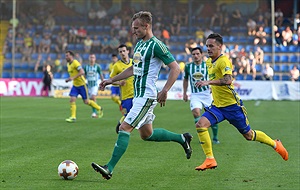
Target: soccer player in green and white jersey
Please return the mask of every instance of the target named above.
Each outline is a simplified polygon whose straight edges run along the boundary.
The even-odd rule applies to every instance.
[[[193,62],[187,63],[184,70],[183,89],[183,99],[186,103],[188,101],[188,97],[187,92],[189,82],[190,84],[191,91],[190,102],[190,108],[194,117],[194,122],[197,123],[200,118],[201,114],[201,110],[202,108],[210,106],[212,102],[212,99],[209,86],[197,87],[195,85],[196,82],[202,80],[209,80],[208,76],[208,72],[207,68],[206,63],[203,59],[202,49],[200,47],[196,47],[191,50],[191,51]],[[217,137],[218,131],[218,125],[216,124],[212,126],[213,138],[213,143],[215,144],[219,144],[218,135]]]
[[[100,89],[104,90],[105,86],[124,79],[134,75],[134,93],[133,106],[119,128],[118,138],[116,142],[112,156],[109,162],[103,166],[92,162],[93,169],[101,174],[107,180],[111,178],[113,170],[117,163],[125,152],[128,146],[130,135],[134,128],[138,129],[141,138],[146,141],[166,142],[171,141],[179,143],[184,149],[187,159],[191,158],[192,150],[190,144],[192,137],[189,133],[177,134],[162,128],[153,129],[152,124],[155,118],[153,111],[158,102],[161,106],[165,106],[168,92],[176,80],[180,72],[179,66],[165,44],[164,44],[153,35],[152,28],[152,16],[150,12],[141,11],[133,15],[132,20],[132,32],[139,40],[134,48],[133,65],[121,73],[107,80],[102,81],[100,85]],[[164,62],[170,69],[169,76],[164,86],[160,92],[157,92],[156,83],[161,67]]]
[[[102,82],[104,79],[100,65],[96,63],[96,55],[92,53],[92,54],[89,55],[89,64],[84,66],[84,69],[87,82],[88,90],[89,95],[90,99],[96,102],[96,97],[98,93],[99,78],[99,76]],[[92,118],[98,118],[97,111],[96,109],[92,107]],[[103,115],[103,112],[102,113]]]

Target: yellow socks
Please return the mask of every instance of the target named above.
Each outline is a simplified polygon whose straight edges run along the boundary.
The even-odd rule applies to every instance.
[[[263,132],[262,131],[254,130],[253,129],[253,134],[252,141],[257,141],[268,145],[274,148],[275,148],[275,143],[273,139],[272,139],[267,135]]]
[[[71,102],[70,105],[71,116],[72,118],[76,118],[76,103],[75,102]]]
[[[199,140],[203,150],[207,158],[211,158],[215,157],[213,155],[211,139],[207,128],[196,128],[198,135]]]
[[[120,106],[121,105],[121,101],[119,96],[112,96],[112,98],[111,96],[112,100]]]
[[[89,105],[94,108],[98,110],[102,109],[101,108],[97,103],[92,100],[89,100],[88,105]]]

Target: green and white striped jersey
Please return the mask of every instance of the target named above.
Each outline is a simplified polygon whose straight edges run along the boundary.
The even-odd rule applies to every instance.
[[[156,83],[161,67],[163,63],[167,65],[176,60],[170,52],[165,44],[159,40],[154,36],[145,42],[141,40],[137,43],[134,49],[133,61],[134,65],[133,64],[134,82],[134,97],[143,97],[147,98],[156,99],[157,97],[157,90]]]
[[[195,88],[195,83],[198,81],[204,81],[209,80],[208,76],[208,72],[206,64],[207,63],[203,61],[201,64],[197,64],[193,62],[191,62],[185,65],[184,79],[188,79],[189,81],[192,93],[195,93],[202,92],[209,89],[209,86],[205,86],[197,88],[196,86]]]
[[[98,85],[98,81],[100,76],[102,73],[101,68],[99,64],[94,64],[93,66],[89,64],[87,65],[85,65],[84,68],[85,73],[87,82],[88,83],[88,87],[98,86],[96,85]]]

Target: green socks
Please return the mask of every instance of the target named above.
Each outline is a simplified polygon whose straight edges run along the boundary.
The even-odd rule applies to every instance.
[[[172,141],[177,142],[181,144],[185,143],[184,142],[184,139],[181,134],[174,133],[169,131],[162,128],[155,128],[157,129],[153,129],[153,132],[151,136],[144,140],[149,141],[163,142]]]

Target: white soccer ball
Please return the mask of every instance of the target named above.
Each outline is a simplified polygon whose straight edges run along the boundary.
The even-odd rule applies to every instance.
[[[58,176],[65,180],[71,180],[77,177],[78,173],[78,168],[77,164],[73,161],[71,160],[66,160],[62,162],[61,162],[59,166],[58,167]]]

